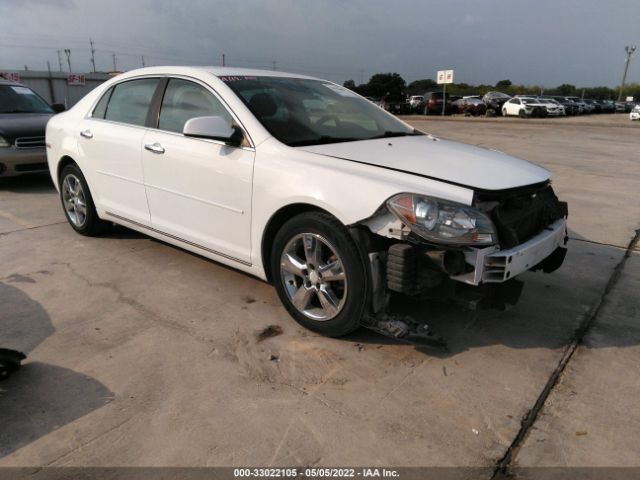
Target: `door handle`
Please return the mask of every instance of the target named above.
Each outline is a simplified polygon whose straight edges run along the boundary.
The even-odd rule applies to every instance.
[[[85,130],[80,132],[80,135],[85,138],[89,139],[93,138],[93,136],[92,132],[88,129]]]
[[[145,144],[144,148],[149,151],[153,153],[160,154],[164,154],[165,150],[161,145],[160,143],[156,142],[157,143],[149,144]]]

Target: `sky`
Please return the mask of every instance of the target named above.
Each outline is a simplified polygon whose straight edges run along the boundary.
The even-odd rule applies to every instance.
[[[408,82],[423,78],[435,78],[437,70],[455,69],[455,82],[494,84],[501,79],[510,79],[513,83],[553,87],[566,82],[579,86],[619,85],[624,67],[625,45],[640,45],[640,0],[211,0],[0,0],[0,71],[16,69],[46,70],[48,59],[53,70],[59,70],[57,50],[71,49],[71,67],[77,74],[91,71],[89,38],[93,38],[97,71],[112,70],[115,52],[117,70],[128,70],[142,66],[142,55],[146,65],[221,65],[224,52],[227,65],[281,70],[307,74],[339,82],[352,78],[357,84],[378,72],[397,72]],[[640,82],[640,49],[631,61],[627,82]],[[68,70],[66,56],[62,53],[64,70]]]

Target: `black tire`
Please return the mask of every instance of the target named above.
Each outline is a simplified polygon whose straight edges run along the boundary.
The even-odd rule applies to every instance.
[[[520,109],[519,113],[519,117],[522,118],[527,118],[527,115],[525,109]]]
[[[271,271],[274,285],[282,303],[291,316],[301,325],[310,330],[332,337],[342,336],[354,331],[360,326],[360,322],[365,311],[368,295],[368,284],[363,261],[353,240],[344,226],[336,219],[327,213],[319,212],[307,212],[293,217],[282,226],[276,235],[273,243],[271,255]],[[285,281],[287,281],[281,271],[281,258],[287,246],[298,236],[303,234],[315,234],[320,236],[328,242],[339,258],[346,276],[346,290],[342,307],[333,318],[322,320],[316,320],[309,317],[295,306],[289,296]]]
[[[111,224],[100,219],[96,211],[92,196],[85,178],[80,169],[76,164],[69,164],[63,168],[60,174],[59,180],[60,198],[65,216],[69,224],[77,233],[87,236],[96,236],[108,230]],[[73,176],[79,180],[84,194],[84,198],[86,205],[86,216],[83,222],[79,226],[73,221],[65,205],[63,187],[65,180],[68,176]]]

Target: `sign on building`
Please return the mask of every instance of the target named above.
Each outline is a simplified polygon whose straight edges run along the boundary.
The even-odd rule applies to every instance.
[[[20,74],[17,72],[0,72],[0,78],[2,78],[6,80],[18,83],[20,82]]]
[[[85,84],[85,75],[81,74],[69,74],[67,78],[67,84],[70,86],[84,86]]]
[[[437,84],[449,84],[453,83],[454,74],[454,70],[445,70],[441,71],[437,71]]]

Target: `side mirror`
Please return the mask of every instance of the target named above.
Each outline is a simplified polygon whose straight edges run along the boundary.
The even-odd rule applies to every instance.
[[[244,137],[241,129],[229,125],[227,120],[220,116],[205,116],[203,117],[197,117],[189,119],[185,124],[183,130],[183,135],[191,137],[209,139],[221,141],[229,145],[237,147],[241,145]]]
[[[60,113],[65,111],[66,109],[66,108],[63,104],[55,103],[51,105],[51,107],[54,111],[56,113]]]

